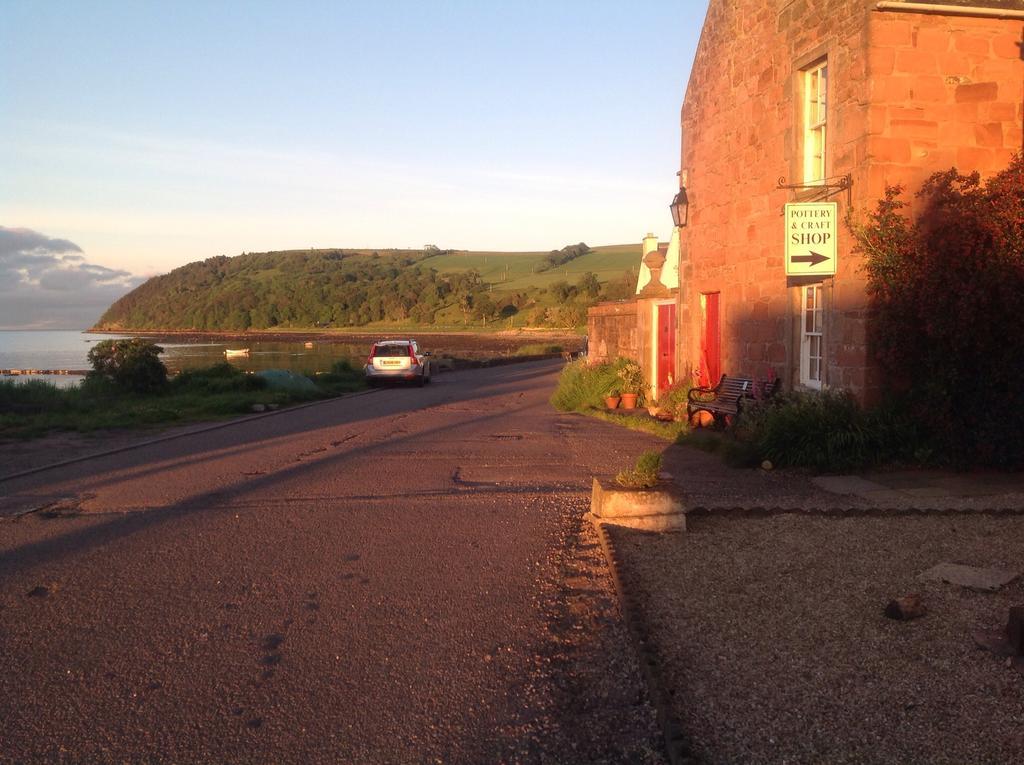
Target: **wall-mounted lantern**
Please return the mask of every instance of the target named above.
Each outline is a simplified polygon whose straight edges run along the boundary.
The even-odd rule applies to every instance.
[[[688,200],[685,187],[680,187],[679,191],[673,199],[670,205],[670,210],[675,227],[686,227],[688,218]]]

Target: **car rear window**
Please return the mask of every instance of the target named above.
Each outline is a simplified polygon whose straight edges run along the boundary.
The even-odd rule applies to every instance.
[[[375,357],[409,357],[409,346],[404,344],[402,345],[377,345],[374,352]]]

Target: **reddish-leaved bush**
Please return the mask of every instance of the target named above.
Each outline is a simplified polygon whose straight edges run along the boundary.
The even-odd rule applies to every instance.
[[[890,187],[865,225],[853,227],[863,256],[872,310],[869,339],[893,389],[904,396],[946,462],[962,465],[1024,466],[1024,333],[1019,325],[1024,317],[1024,161],[1019,154],[1004,171],[983,182],[978,173],[963,176],[954,169],[932,175],[919,192],[922,202],[914,222],[905,217],[900,187]]]

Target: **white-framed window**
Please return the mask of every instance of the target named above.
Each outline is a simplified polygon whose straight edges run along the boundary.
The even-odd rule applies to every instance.
[[[803,88],[804,94],[803,111],[804,183],[815,183],[823,181],[826,177],[827,88],[828,73],[827,62],[823,61],[803,72]]]
[[[800,383],[808,388],[820,389],[822,385],[824,365],[822,285],[818,283],[801,287],[801,307],[800,311],[801,327]]]

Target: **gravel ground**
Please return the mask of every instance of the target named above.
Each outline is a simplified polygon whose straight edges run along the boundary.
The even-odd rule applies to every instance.
[[[1024,517],[950,515],[830,517],[783,514],[761,517],[724,514],[690,518],[690,533],[660,536],[609,527],[639,616],[648,633],[678,717],[699,761],[710,763],[1011,763],[1024,761],[1024,678],[1004,660],[974,646],[972,632],[1004,626],[1010,606],[1024,604],[1024,583],[1018,580],[997,593],[974,592],[952,585],[917,580],[919,573],[942,561],[1024,570]],[[929,612],[924,618],[902,623],[885,618],[882,611],[890,598],[921,592]]]

